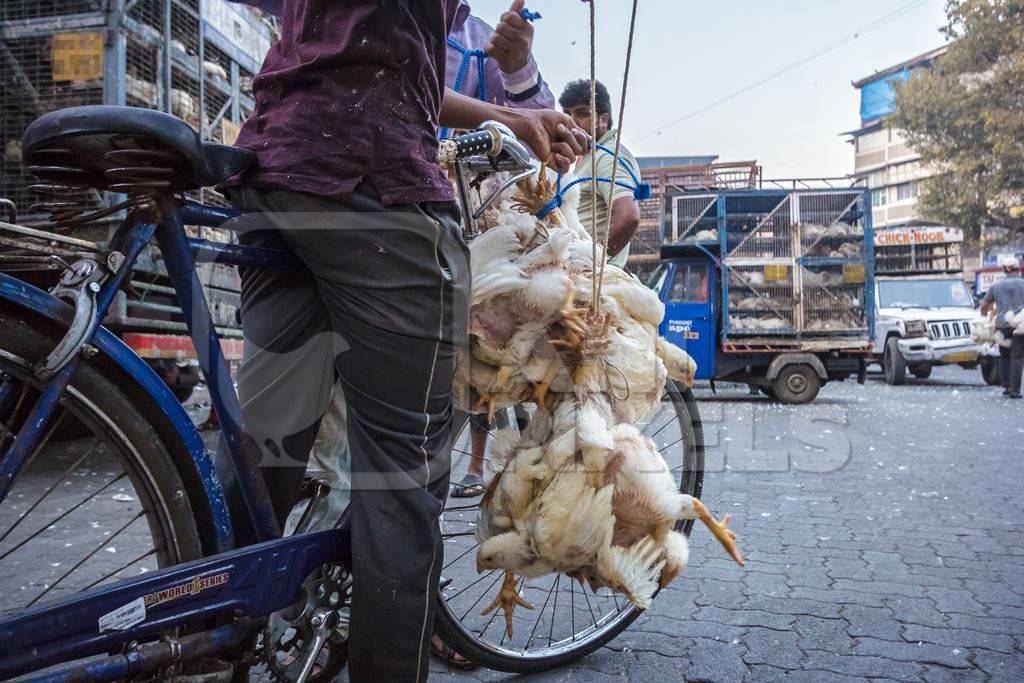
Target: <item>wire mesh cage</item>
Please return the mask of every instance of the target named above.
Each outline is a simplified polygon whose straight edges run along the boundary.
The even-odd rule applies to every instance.
[[[0,162],[0,196],[12,200],[21,212],[27,210],[41,198],[29,188],[37,181],[23,166],[21,140],[25,128],[38,116],[58,108],[102,103],[104,94],[102,69],[74,57],[82,56],[102,45],[102,34],[86,31],[62,32],[9,39],[0,42],[0,71],[3,75],[3,83],[0,89],[0,146],[3,152]],[[96,196],[83,193],[83,201],[93,201]]]
[[[666,242],[674,243],[687,242],[719,242],[718,223],[718,194],[696,194],[694,195],[681,195],[672,198],[673,203],[670,232],[666,234]]]
[[[802,309],[803,313],[802,330],[807,333],[826,334],[846,334],[865,331],[867,327],[866,288],[866,267],[865,263],[849,262],[851,263],[810,264],[801,266]]]
[[[795,295],[793,270],[788,264],[776,262],[759,264],[727,264],[728,324],[727,331],[733,335],[791,334],[796,331],[798,318],[796,309],[797,299]]]
[[[832,258],[861,259],[869,245],[865,245],[863,228],[858,207],[863,195],[863,190],[836,191],[795,194],[795,200],[799,208],[796,216],[800,229],[801,255],[806,258]]]
[[[758,193],[727,196],[725,210],[725,253],[727,258],[762,259],[793,258],[794,254],[793,244],[794,226],[791,195],[787,193],[759,192]]]

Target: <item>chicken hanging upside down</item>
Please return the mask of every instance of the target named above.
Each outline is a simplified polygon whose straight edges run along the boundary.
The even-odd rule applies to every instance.
[[[648,608],[655,592],[681,574],[689,555],[687,539],[674,529],[679,520],[700,519],[738,563],[743,565],[727,516],[717,521],[698,499],[681,493],[658,447],[634,426],[659,406],[667,377],[691,387],[696,367],[687,353],[657,335],[665,311],[657,295],[636,278],[613,265],[605,264],[599,306],[593,306],[595,267],[592,242],[578,222],[570,195],[547,222],[521,211],[548,203],[549,182],[523,184],[521,196],[501,203],[482,234],[470,244],[472,273],[469,348],[464,352],[456,379],[456,393],[466,409],[488,413],[526,401],[538,404],[530,424],[515,442],[494,445],[491,456],[498,471],[483,497],[476,532],[478,570],[505,570],[502,590],[483,613],[502,607],[510,636],[514,607],[533,608],[517,591],[518,576],[525,579],[562,572],[596,590],[604,586],[623,595],[642,608]],[[604,258],[597,245],[597,271]]]

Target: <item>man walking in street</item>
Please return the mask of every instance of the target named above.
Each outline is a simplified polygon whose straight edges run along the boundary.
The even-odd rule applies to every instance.
[[[1013,399],[1022,399],[1021,387],[1024,370],[1024,335],[1014,335],[1007,321],[1008,316],[1024,308],[1024,282],[1020,274],[1020,264],[1014,256],[1000,256],[1000,262],[1007,276],[991,286],[983,300],[981,308],[982,315],[987,315],[994,304],[997,312],[996,326],[1006,340],[1010,340],[1009,347],[1000,346],[1000,375],[1004,390],[1003,394]]]
[[[611,216],[608,239],[609,263],[625,268],[630,242],[639,225],[640,210],[632,189],[603,181],[597,183],[596,209],[591,213],[592,198],[595,183],[582,183],[577,211],[580,222],[588,232],[595,225],[598,241],[603,238],[609,212]],[[565,113],[572,117],[577,126],[591,132],[590,81],[581,79],[568,84],[559,98],[559,104]],[[610,97],[604,85],[598,82],[596,86],[596,143],[614,152],[616,132],[614,128]],[[575,178],[591,177],[591,154],[596,154],[596,177],[611,178],[614,163],[613,154],[592,147],[576,164]],[[632,187],[635,181],[626,166],[639,178],[639,167],[629,151],[623,143],[619,149],[619,160],[614,180]]]

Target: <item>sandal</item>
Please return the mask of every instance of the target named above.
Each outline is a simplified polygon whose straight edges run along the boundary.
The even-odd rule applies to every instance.
[[[440,648],[435,643],[433,636],[430,645],[431,651],[433,655],[445,663],[448,667],[466,671],[478,668],[479,664],[463,657],[447,644],[442,641]]]
[[[451,496],[458,498],[471,498],[483,495],[486,489],[485,482],[481,476],[470,474],[466,474],[460,482],[452,484]]]

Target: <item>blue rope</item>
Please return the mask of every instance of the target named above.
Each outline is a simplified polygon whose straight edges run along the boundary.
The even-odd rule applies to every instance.
[[[452,87],[455,92],[461,93],[468,70],[470,61],[475,57],[477,61],[477,72],[478,78],[477,99],[486,103],[487,99],[485,61],[486,57],[485,51],[478,49],[467,49],[451,38],[447,38],[447,45],[460,52],[462,56],[455,81]],[[440,140],[449,137],[450,128],[443,128],[439,135]]]
[[[520,12],[520,16],[526,21],[533,22],[538,19],[542,19],[542,15],[538,12],[533,12],[528,9],[524,7]]]
[[[633,181],[633,185],[603,177],[597,177],[595,181],[612,184],[631,190],[636,201],[642,201],[652,196],[652,188],[647,184],[642,182],[627,162],[620,156],[618,165],[627,171]],[[578,184],[595,180],[592,176],[575,179],[563,188],[562,185],[563,173],[559,173],[556,180],[556,192],[551,200],[537,212],[536,217],[542,220],[563,203],[563,196],[569,189]],[[606,147],[598,144],[596,148],[614,157],[614,152]]]

